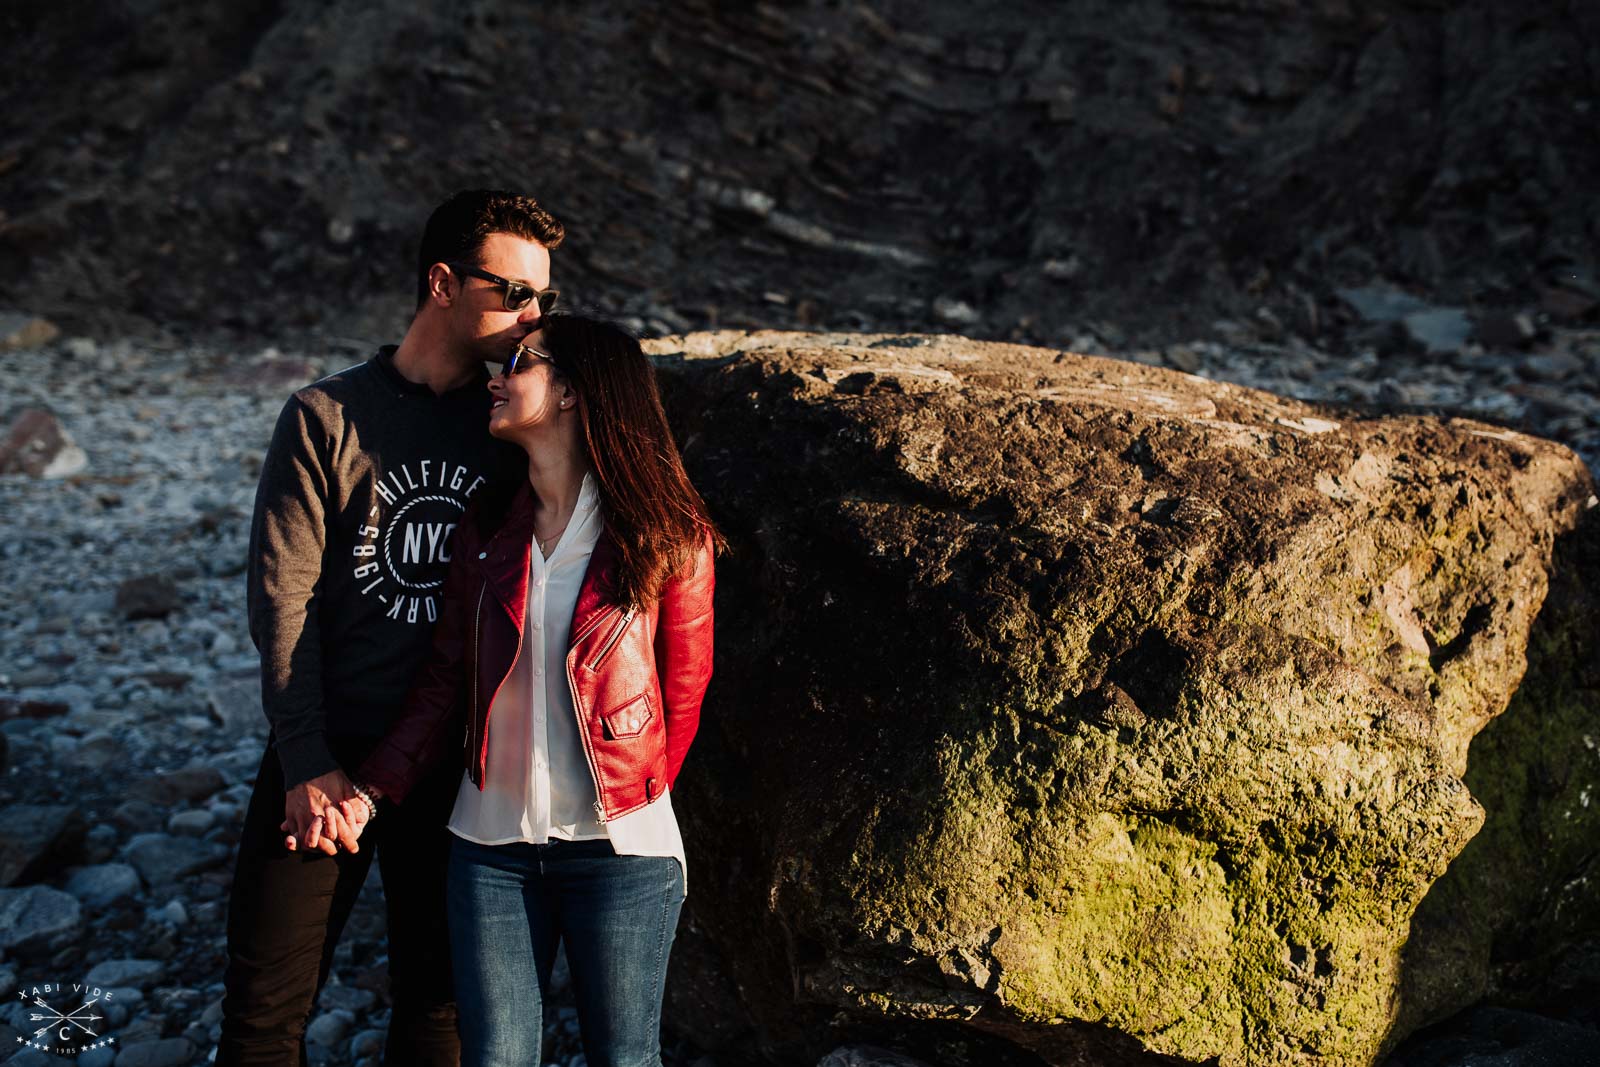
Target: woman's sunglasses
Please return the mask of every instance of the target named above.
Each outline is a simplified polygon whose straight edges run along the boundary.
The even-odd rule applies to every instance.
[[[446,262],[446,266],[458,273],[478,278],[489,282],[502,289],[504,308],[509,311],[520,311],[536,300],[541,315],[549,313],[555,305],[560,291],[553,289],[537,289],[525,282],[508,279],[473,266],[457,262]]]
[[[508,378],[533,366],[536,361],[545,361],[556,367],[555,362],[549,354],[520,342],[513,350],[502,366],[501,375]]]

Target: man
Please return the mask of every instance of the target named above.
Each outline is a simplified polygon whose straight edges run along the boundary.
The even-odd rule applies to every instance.
[[[485,361],[501,362],[520,339],[538,328],[552,301],[549,253],[563,240],[563,226],[531,198],[477,189],[450,197],[428,220],[419,250],[417,314],[399,345],[296,392],[281,413],[262,469],[252,526],[248,580],[249,627],[262,659],[263,706],[272,729],[242,831],[228,919],[228,961],[218,1064],[304,1064],[304,1029],[375,851],[385,887],[392,1009],[385,1065],[459,1063],[444,907],[448,817],[461,773],[447,766],[402,806],[384,809],[358,844],[338,805],[362,802],[347,776],[385,731],[429,645],[455,526],[479,487],[526,465],[521,453],[489,438]],[[285,846],[285,831],[306,845],[295,852]]]

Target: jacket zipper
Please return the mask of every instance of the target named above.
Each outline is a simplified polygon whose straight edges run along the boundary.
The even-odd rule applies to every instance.
[[[576,687],[570,676],[571,672],[569,663],[569,685],[573,685],[575,714],[578,720],[578,726],[595,784],[597,798],[593,805],[597,821],[603,825],[608,822],[601,798],[601,786],[596,772],[591,745],[581,712],[576,705]],[[587,667],[591,672],[595,671],[619,641],[622,634],[634,614],[633,608],[629,607],[622,615],[621,619],[607,639],[605,644],[595,658]]]
[[[634,610],[631,606],[624,613],[619,623],[608,637],[605,644],[587,667],[592,672],[598,671],[600,666],[617,644],[634,614]]]
[[[482,586],[475,610],[474,625],[473,653],[469,667],[471,674],[471,690],[472,698],[467,717],[465,742],[473,776],[477,775],[477,755],[472,746],[477,708],[477,688],[480,641],[480,628],[481,608],[487,585],[486,579]]]
[[[567,661],[567,675],[573,698],[574,713],[577,720],[578,732],[596,791],[596,799],[593,805],[596,815],[597,822],[603,825],[608,821],[601,799],[601,787],[596,767],[596,763],[592,748],[592,742],[584,722],[582,709],[578,705],[578,691],[572,671],[572,661],[570,656]]]

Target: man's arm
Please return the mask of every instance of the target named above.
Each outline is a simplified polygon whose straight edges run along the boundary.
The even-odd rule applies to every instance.
[[[286,829],[312,846],[331,851],[311,823],[325,815],[322,827],[354,846],[354,838],[328,808],[355,794],[327,746],[322,681],[322,651],[319,616],[330,491],[331,444],[311,411],[298,398],[291,398],[280,415],[262,467],[252,522],[247,575],[247,603],[251,636],[260,654],[263,706],[288,788],[285,799]]]

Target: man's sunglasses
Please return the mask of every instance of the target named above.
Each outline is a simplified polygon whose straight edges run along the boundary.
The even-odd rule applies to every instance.
[[[520,311],[536,300],[541,315],[549,313],[557,301],[560,291],[553,289],[537,289],[525,282],[508,279],[473,266],[458,262],[445,262],[451,270],[487,281],[503,289],[503,307],[509,311]]]
[[[502,366],[501,375],[508,378],[530,368],[538,361],[549,362],[553,368],[557,365],[549,354],[520,342],[513,350]]]

